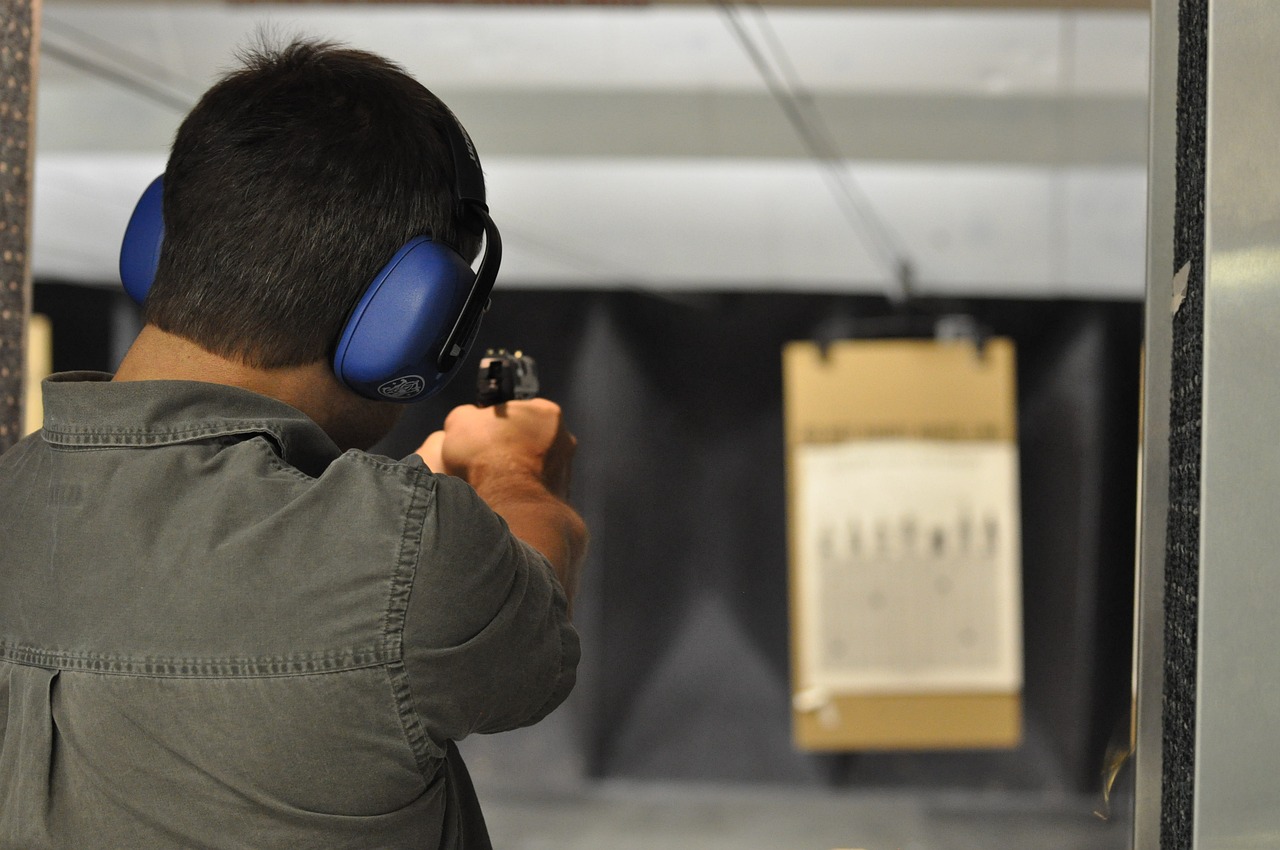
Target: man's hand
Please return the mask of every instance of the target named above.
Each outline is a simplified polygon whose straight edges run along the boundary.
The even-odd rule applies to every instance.
[[[444,472],[444,464],[442,455],[445,432],[441,429],[430,434],[426,440],[415,452],[424,462],[431,471],[440,473]]]
[[[431,434],[417,452],[431,470],[463,478],[508,524],[513,534],[550,559],[571,601],[577,581],[577,573],[585,551],[586,529],[581,519],[566,502],[576,440],[564,427],[560,407],[549,400],[536,398],[481,408],[471,405],[456,407],[445,420],[444,429]]]
[[[417,452],[432,470],[463,478],[479,491],[488,477],[531,476],[541,481],[550,493],[561,499],[567,498],[573,454],[577,440],[564,428],[560,406],[548,400],[537,398],[484,408],[468,405],[455,408],[446,419],[443,430],[431,434]]]

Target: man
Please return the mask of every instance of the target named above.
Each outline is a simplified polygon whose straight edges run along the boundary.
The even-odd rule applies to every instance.
[[[319,43],[296,42],[279,50],[260,48],[205,95],[178,131],[165,176],[163,250],[145,308],[146,324],[114,377],[77,372],[45,383],[46,427],[0,459],[0,848],[445,848],[487,846],[483,822],[452,740],[537,722],[572,688],[579,647],[567,613],[585,543],[585,526],[564,500],[573,445],[554,404],[541,400],[456,409],[409,462],[397,462],[362,451],[386,433],[402,408],[357,394],[334,375],[333,348],[360,295],[398,247],[422,233],[472,258],[481,240],[457,218],[445,106],[395,66],[373,55]]]

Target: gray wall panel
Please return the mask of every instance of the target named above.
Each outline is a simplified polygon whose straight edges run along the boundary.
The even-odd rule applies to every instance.
[[[1270,0],[1211,0],[1209,24],[1208,130],[1206,190],[1202,479],[1200,505],[1200,585],[1194,834],[1196,850],[1239,850],[1280,846],[1280,736],[1280,653],[1280,622],[1274,606],[1280,595],[1280,526],[1276,522],[1276,507],[1280,502],[1280,391],[1273,359],[1280,336],[1280,155],[1274,141],[1280,130],[1280,68],[1274,59],[1280,43],[1280,16]]]

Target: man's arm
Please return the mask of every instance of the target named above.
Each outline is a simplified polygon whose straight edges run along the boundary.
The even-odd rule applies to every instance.
[[[513,535],[544,555],[551,564],[571,605],[586,547],[587,531],[581,517],[566,503],[575,439],[564,427],[559,406],[542,398],[483,408],[468,405],[456,408],[446,419],[443,430],[431,434],[417,452],[431,469],[465,479],[496,514],[506,521]]]

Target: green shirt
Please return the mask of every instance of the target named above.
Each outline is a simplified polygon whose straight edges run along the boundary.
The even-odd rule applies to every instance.
[[[558,583],[544,557],[510,535],[505,523],[460,479],[433,474],[415,457],[402,463],[356,450],[341,453],[317,425],[289,405],[244,390],[194,382],[110,383],[106,374],[58,375],[45,382],[45,428],[0,457],[0,848],[428,848],[460,846],[470,799],[445,756],[454,739],[536,723],[565,698],[574,681],[579,645]]]

